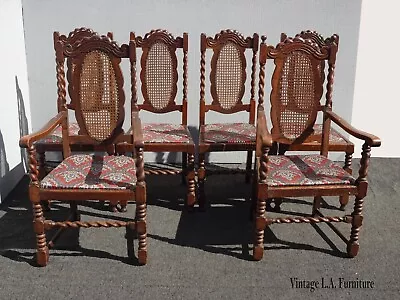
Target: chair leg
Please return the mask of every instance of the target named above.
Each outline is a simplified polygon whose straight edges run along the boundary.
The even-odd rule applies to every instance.
[[[146,199],[146,188],[145,184],[137,185],[136,212],[136,221],[137,227],[136,229],[138,237],[138,244],[139,242],[138,251],[138,258],[139,264],[144,265],[147,263],[147,235],[146,216],[147,212]]]
[[[352,174],[352,170],[351,166],[352,164],[352,160],[353,152],[346,152],[345,155],[345,163],[343,168],[350,174]],[[340,208],[342,210],[344,210],[349,201],[349,195],[339,196]]]
[[[340,206],[340,210],[343,210],[344,211],[347,204],[348,204],[349,200],[349,195],[343,195],[345,196],[340,196],[339,198]]]
[[[249,219],[252,223],[254,221],[255,217],[256,208],[257,202],[257,175],[255,170],[253,173],[252,180],[251,184],[252,184],[251,203]],[[257,168],[257,161],[255,157],[254,166],[254,170],[258,169]]]
[[[80,215],[77,208],[77,203],[75,201],[71,201],[70,204],[70,208],[72,216],[74,221],[80,221]]]
[[[188,171],[191,171],[187,169],[188,167],[188,154],[186,152],[182,152],[182,167],[181,180],[183,185],[184,185],[188,182],[186,182],[186,178],[188,174]]]
[[[118,212],[117,205],[118,202],[110,201],[109,206],[109,211],[114,212]]]
[[[45,163],[46,158],[45,153],[44,151],[37,151],[38,155],[39,174],[39,178],[42,179],[46,176]],[[49,200],[44,200],[40,202],[44,211],[50,211],[51,209],[51,204]]]
[[[205,210],[206,206],[206,200],[204,186],[206,174],[205,163],[205,154],[203,153],[199,153],[199,160],[198,175],[199,195],[198,194],[199,200],[199,206],[201,210]]]
[[[187,199],[186,203],[187,207],[190,211],[194,206],[196,201],[195,188],[196,190],[195,183],[195,172],[194,168],[195,164],[195,158],[193,153],[189,153],[187,173]]]
[[[39,178],[42,179],[44,178],[46,174],[45,167],[45,162],[46,158],[45,153],[44,151],[37,151],[38,155],[39,174]]]
[[[345,163],[343,168],[350,174],[352,174],[352,167],[351,169],[352,161],[352,157],[353,153],[346,152],[345,155]]]
[[[354,257],[358,254],[359,248],[359,232],[361,228],[363,219],[362,211],[363,209],[363,199],[361,198],[356,197],[354,206],[354,210],[352,214],[352,225],[350,238],[347,247],[347,253],[350,257]]]
[[[247,154],[246,169],[245,182],[248,183],[250,182],[252,173],[252,157],[253,151],[248,151]]]
[[[127,212],[127,205],[128,201],[124,200],[123,201],[119,201],[120,207],[120,212]]]
[[[320,209],[321,205],[322,197],[320,196],[315,196],[314,198],[312,211],[312,215],[315,216],[316,212]]]
[[[258,261],[262,259],[263,258],[264,246],[264,233],[266,225],[265,219],[266,201],[265,199],[258,199],[257,202],[256,206],[255,233],[255,238],[253,252],[253,256],[254,260]]]
[[[46,266],[48,262],[49,258],[49,250],[47,244],[44,226],[44,219],[42,207],[39,202],[34,202],[33,205],[34,227],[35,232],[36,236],[36,261],[39,266]]]

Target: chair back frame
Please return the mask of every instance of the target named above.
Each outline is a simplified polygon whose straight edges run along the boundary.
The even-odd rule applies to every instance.
[[[142,48],[140,77],[141,81],[141,89],[144,101],[138,105],[136,96],[132,108],[137,111],[144,110],[155,113],[166,113],[174,111],[178,111],[182,112],[182,124],[187,126],[187,103],[188,53],[188,34],[184,33],[182,37],[175,37],[166,30],[159,29],[148,32],[144,37],[137,36],[131,31],[131,40],[135,41],[136,48]],[[176,100],[178,77],[178,61],[176,52],[179,47],[183,52],[183,97],[181,105],[177,104]],[[135,59],[132,63],[136,66],[136,53]],[[134,92],[137,96],[136,86]]]
[[[120,46],[108,37],[85,31],[86,36],[81,39],[76,38],[75,42],[71,44],[65,42],[65,38],[57,32],[54,33],[54,44],[56,53],[58,98],[58,105],[61,110],[67,110],[66,97],[66,84],[64,67],[66,59],[70,61],[69,67],[70,81],[73,87],[69,90],[71,97],[70,105],[75,111],[75,117],[80,128],[77,136],[69,136],[68,127],[68,119],[62,124],[63,146],[64,157],[69,156],[71,152],[70,143],[77,143],[100,145],[109,145],[116,142],[123,132],[122,126],[124,121],[124,109],[125,97],[123,89],[123,78],[120,66],[121,58],[129,56],[129,47],[125,45]],[[105,114],[109,117],[108,124],[104,124]]]
[[[200,44],[201,42],[200,97],[200,125],[205,125],[205,116],[208,111],[214,111],[225,114],[230,114],[242,111],[249,111],[249,123],[254,124],[255,120],[255,89],[256,67],[256,60],[259,44],[259,36],[255,32],[252,37],[245,38],[243,35],[236,31],[228,29],[216,34],[214,38],[208,37],[202,32]],[[249,104],[243,104],[242,99],[245,92],[246,72],[246,62],[245,51],[252,48],[252,62],[250,100]],[[210,82],[211,84],[210,88],[212,100],[211,104],[206,104],[205,95],[206,49],[213,49],[213,54],[211,60]]]
[[[271,115],[272,127],[271,132],[273,140],[280,143],[289,144],[294,144],[303,142],[313,131],[313,127],[316,120],[317,113],[320,109],[320,101],[323,91],[323,82],[321,78],[321,62],[325,60],[329,61],[329,72],[331,73],[336,57],[336,51],[332,51],[328,46],[321,47],[311,40],[305,40],[299,37],[288,38],[283,42],[279,43],[276,47],[266,46],[262,47],[260,51],[267,52],[259,57],[261,57],[274,60],[275,68],[272,78],[271,103]],[[328,76],[327,89],[327,104],[331,103],[332,92],[333,74]]]

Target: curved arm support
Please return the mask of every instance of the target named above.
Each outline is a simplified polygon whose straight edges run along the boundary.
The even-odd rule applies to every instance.
[[[30,148],[33,144],[34,142],[39,140],[45,137],[54,131],[58,125],[59,126],[62,123],[63,119],[67,118],[67,112],[65,111],[61,111],[63,112],[60,112],[47,123],[39,130],[35,132],[28,135],[22,136],[19,142],[20,147],[25,148]]]
[[[381,145],[381,141],[379,137],[376,136],[357,129],[350,124],[342,118],[333,112],[329,110],[324,109],[325,115],[335,123],[347,132],[353,136],[359,139],[363,140],[371,147],[378,147]]]

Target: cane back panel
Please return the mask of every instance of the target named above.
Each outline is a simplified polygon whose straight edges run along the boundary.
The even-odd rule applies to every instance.
[[[245,52],[248,48],[253,49],[251,83],[251,99],[254,99],[256,54],[258,50],[258,35],[254,33],[253,37],[245,37],[236,31],[230,30],[224,30],[212,37],[208,37],[204,34],[201,35],[201,100],[205,101],[204,97],[205,81],[205,53],[207,48],[213,49],[213,54],[211,60],[210,82],[211,84],[210,89],[212,98],[212,102],[206,110],[209,109],[224,113],[231,113],[243,110],[249,110],[249,108],[242,103],[243,96],[245,92],[246,74],[246,61]]]
[[[124,118],[124,102],[123,79],[120,67],[121,57],[127,57],[128,47],[120,47],[108,37],[104,36],[99,36],[95,34],[84,38],[72,44],[66,44],[59,40],[55,44],[57,60],[57,80],[59,92],[59,99],[65,103],[65,91],[64,62],[65,58],[70,59],[73,70],[70,74],[73,88],[69,91],[71,94],[71,105],[74,107],[76,119],[80,128],[78,134],[79,135],[87,136],[92,140],[98,143],[106,143],[112,141],[116,136],[122,132],[122,126]]]
[[[188,38],[186,33],[183,37],[174,38],[168,31],[158,29],[147,33],[143,38],[139,36],[135,38],[136,46],[142,48],[140,77],[141,79],[141,88],[144,100],[142,105],[138,105],[139,109],[143,109],[158,113],[169,112],[175,110],[180,110],[180,106],[176,105],[175,98],[176,98],[178,77],[176,48],[183,48],[184,54],[184,79],[187,79],[187,42]],[[184,101],[186,101],[186,80],[184,80]]]
[[[323,91],[323,83],[321,77],[321,62],[329,58],[329,54],[328,47],[321,47],[311,41],[297,37],[293,39],[288,38],[283,42],[279,43],[276,48],[270,47],[267,48],[267,57],[274,60],[275,64],[275,68],[272,79],[271,104],[271,113],[272,127],[271,132],[275,141],[288,144],[301,142],[310,135],[317,116]]]

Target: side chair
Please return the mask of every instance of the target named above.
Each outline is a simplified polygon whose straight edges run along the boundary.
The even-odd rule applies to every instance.
[[[252,37],[245,37],[236,30],[224,30],[212,37],[208,37],[202,32],[200,43],[201,50],[200,73],[200,95],[199,138],[198,153],[199,157],[198,168],[199,200],[199,205],[203,210],[207,206],[204,188],[206,175],[212,172],[206,171],[205,158],[206,153],[218,151],[247,151],[246,174],[246,182],[250,182],[252,165],[252,154],[255,149],[255,98],[257,54],[259,46],[259,36],[255,32]],[[211,111],[221,114],[232,114],[240,112],[248,112],[248,122],[224,123],[209,123],[206,119],[206,114]],[[212,50],[210,69],[210,89],[209,102],[206,98],[206,54],[207,50]],[[246,88],[250,90],[250,99],[244,103],[243,99]],[[246,65],[251,65],[251,72],[249,77],[246,71]],[[250,59],[246,59],[247,50],[251,53]]]
[[[173,175],[181,173],[183,182],[187,184],[187,192],[185,205],[190,210],[196,202],[195,191],[195,146],[187,125],[188,105],[187,93],[188,63],[188,34],[184,33],[182,37],[175,37],[166,30],[158,29],[149,32],[143,37],[131,33],[131,41],[134,41],[136,48],[131,51],[136,53],[131,60],[131,75],[134,82],[132,89],[133,100],[132,107],[133,112],[147,111],[152,113],[157,122],[147,123],[142,124],[144,152],[182,152],[182,170],[157,168],[146,168],[146,174],[161,175]],[[136,87],[136,75],[137,49],[141,49],[140,69],[141,93],[143,100],[139,104]],[[160,122],[161,115],[176,111],[181,112],[181,119],[175,123]],[[178,105],[177,100],[178,66],[182,67],[182,101]],[[177,51],[182,51],[182,63],[178,64]],[[124,151],[124,144],[118,146],[117,152]]]

